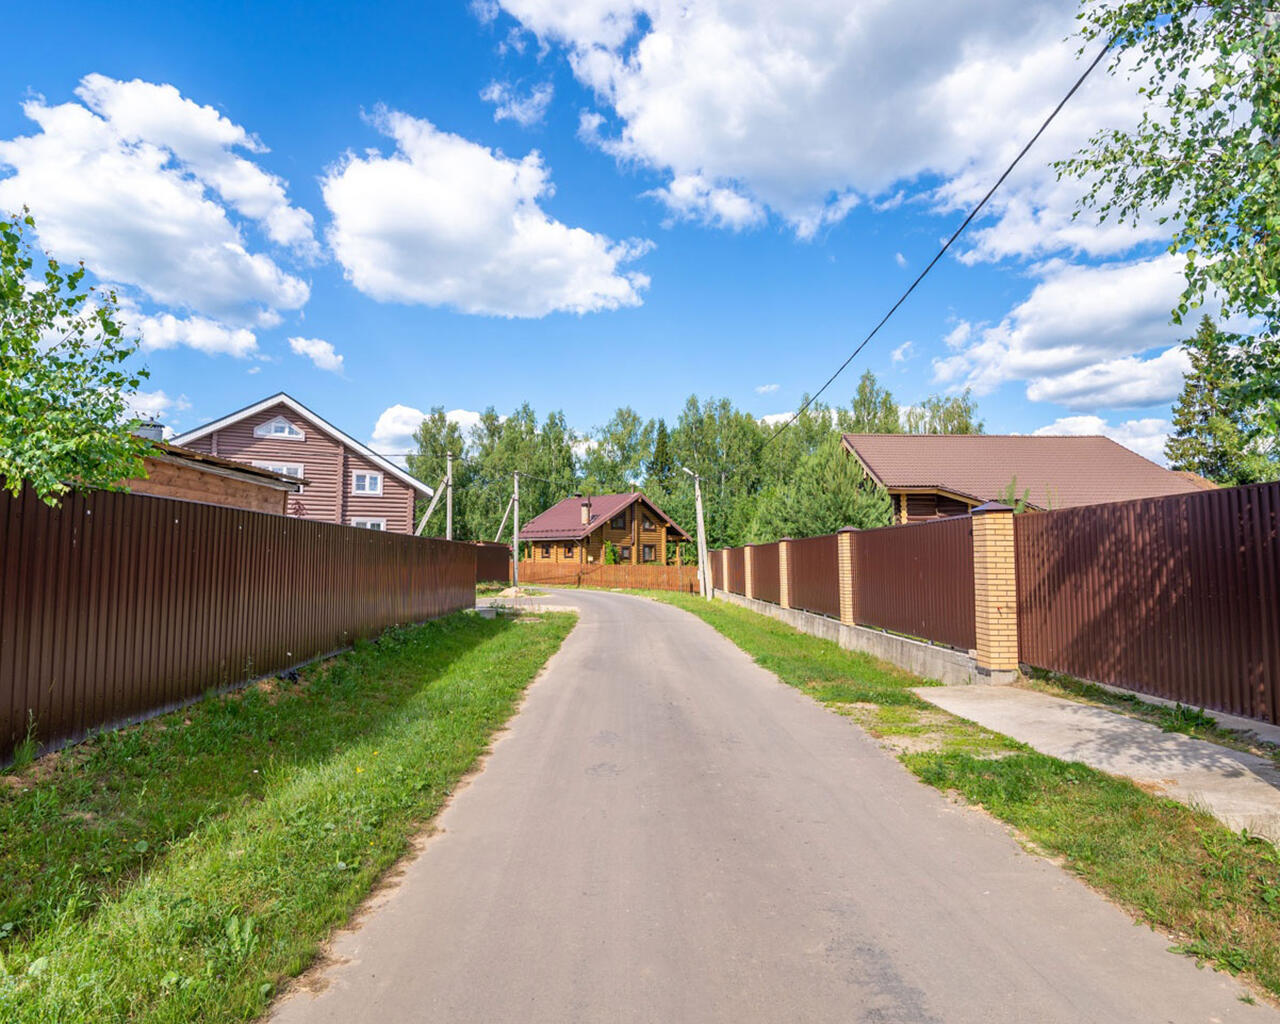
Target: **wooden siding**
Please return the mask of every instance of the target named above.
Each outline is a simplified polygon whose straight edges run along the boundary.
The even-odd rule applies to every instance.
[[[895,521],[899,523],[917,522],[968,514],[971,506],[962,500],[937,492],[892,492],[894,504]]]
[[[266,485],[213,473],[190,464],[182,464],[148,457],[144,460],[148,476],[124,481],[124,486],[133,493],[220,505],[251,511],[285,514],[287,499],[293,496],[288,491]]]
[[[350,525],[354,518],[386,518],[388,532],[412,533],[415,491],[337,440],[306,417],[298,414],[281,402],[186,444],[191,449],[246,463],[267,462],[301,464],[308,483],[300,494],[290,495],[287,507],[288,514],[296,517]],[[280,437],[255,437],[253,428],[281,416],[305,432],[304,440],[296,440]],[[358,471],[380,472],[383,478],[383,495],[351,495],[352,473]]]

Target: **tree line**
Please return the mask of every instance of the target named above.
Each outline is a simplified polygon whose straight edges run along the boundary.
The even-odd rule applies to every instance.
[[[870,371],[863,375],[848,405],[811,404],[790,424],[761,420],[724,398],[689,397],[674,422],[644,417],[630,406],[619,407],[606,423],[583,435],[572,430],[558,410],[541,419],[527,402],[505,418],[488,408],[468,431],[448,419],[442,407],[433,408],[415,433],[416,452],[407,457],[410,472],[433,485],[444,477],[447,452],[461,457],[454,462],[454,536],[459,539],[493,541],[511,495],[513,471],[521,471],[521,510],[524,521],[573,493],[600,494],[641,490],[691,534],[695,518],[693,480],[685,468],[701,476],[708,545],[714,547],[828,533],[846,525],[868,528],[891,522],[889,495],[867,478],[857,461],[841,450],[841,433],[982,433],[983,425],[971,393],[931,396],[916,406],[901,407]],[[444,517],[437,511],[426,533],[442,533]]]

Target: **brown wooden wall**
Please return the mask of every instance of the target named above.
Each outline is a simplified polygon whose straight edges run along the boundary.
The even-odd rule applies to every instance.
[[[17,500],[0,494],[0,761],[7,757],[33,717],[41,742],[73,739],[92,729],[169,707],[207,692],[290,667],[396,624],[427,620],[474,604],[476,565],[473,545],[396,535],[170,499],[112,492],[68,495],[57,509],[47,507],[27,491]]]
[[[1031,665],[1207,708],[1280,723],[1280,482],[1017,516],[1015,522],[1020,660]]]
[[[290,491],[203,470],[190,463],[182,463],[148,457],[144,459],[148,476],[122,482],[132,493],[216,504],[253,511],[285,514],[287,501],[292,496]]]

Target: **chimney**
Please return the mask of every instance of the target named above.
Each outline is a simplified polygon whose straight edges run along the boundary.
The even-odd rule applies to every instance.
[[[590,520],[590,503],[589,499],[584,499],[581,504],[581,525],[585,527],[589,526]]]
[[[144,421],[135,428],[134,433],[138,437],[153,441],[162,441],[164,438],[164,428],[162,424],[154,421]]]

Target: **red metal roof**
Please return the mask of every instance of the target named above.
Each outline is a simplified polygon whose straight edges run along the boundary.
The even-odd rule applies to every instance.
[[[521,540],[581,540],[637,501],[644,501],[682,540],[690,540],[689,535],[639,491],[624,494],[596,495],[585,498],[575,496],[565,499],[538,515],[522,526],[519,536]],[[590,523],[584,527],[581,518],[581,506],[586,501],[590,501]]]
[[[845,434],[843,443],[878,483],[890,490],[920,489],[944,491],[982,501],[998,499],[1015,476],[1018,497],[1030,489],[1029,502],[1036,507],[1055,509],[1198,491],[1203,485],[1158,465],[1104,436]]]

